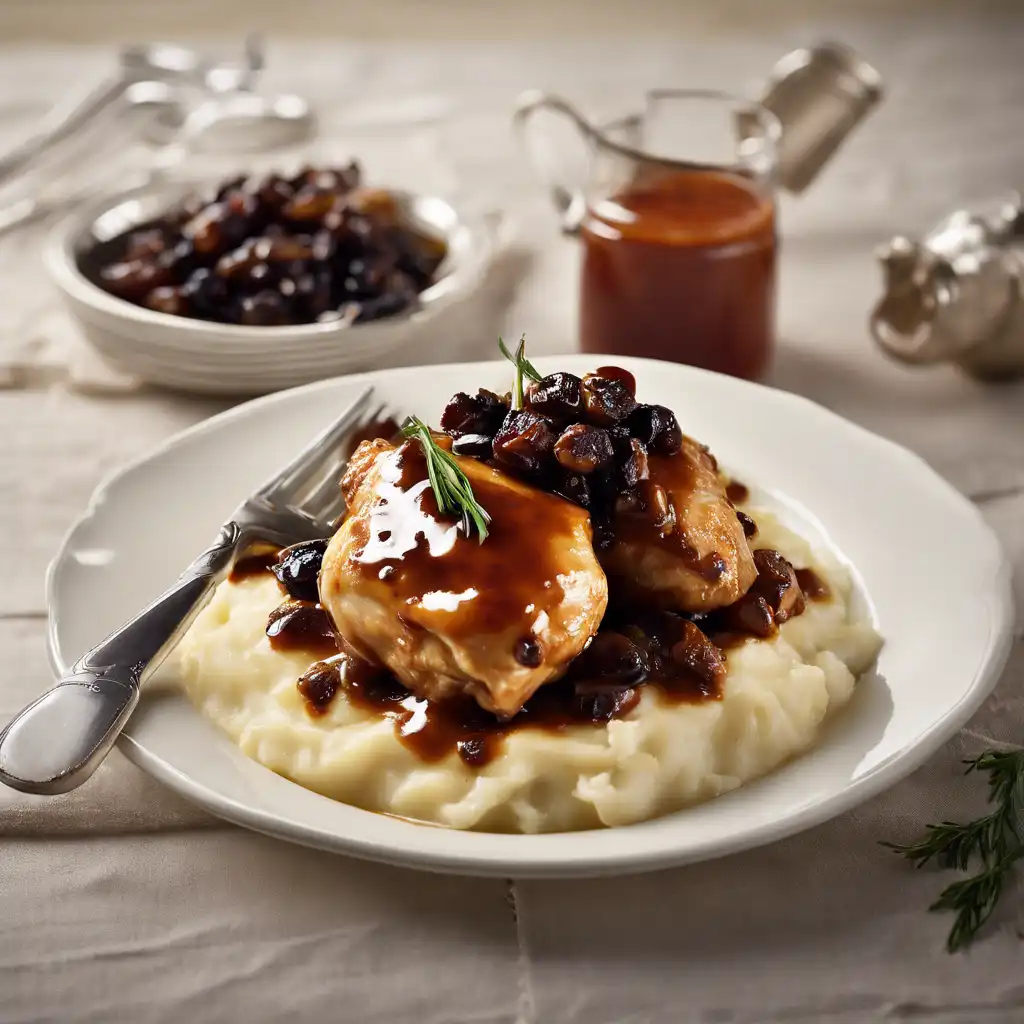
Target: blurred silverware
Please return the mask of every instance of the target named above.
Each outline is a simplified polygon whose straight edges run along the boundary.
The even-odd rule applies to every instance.
[[[259,37],[249,36],[243,63],[202,61],[196,52],[167,44],[128,47],[121,54],[121,77],[96,87],[69,111],[50,114],[52,124],[0,160],[0,185],[27,170],[37,171],[25,193],[0,204],[0,234],[19,228],[95,196],[95,183],[81,183],[83,160],[81,144],[88,141],[84,128],[102,123],[124,141],[119,151],[141,140],[156,148],[146,167],[133,168],[128,179],[118,181],[117,192],[156,180],[194,154],[243,154],[278,150],[306,142],[316,133],[316,117],[305,99],[288,93],[268,98],[249,91],[265,62]],[[108,153],[112,138],[106,137]]]
[[[262,48],[254,37],[247,40],[244,63],[222,65],[205,60],[195,51],[164,43],[129,46],[120,52],[116,74],[80,92],[73,93],[55,106],[44,119],[38,131],[0,158],[0,183],[7,181],[41,157],[80,132],[123,97],[132,84],[142,81],[181,83],[224,91],[250,87],[263,62]]]
[[[308,102],[297,95],[285,94],[269,97],[247,92],[236,92],[215,96],[199,105],[186,118],[181,126],[180,141],[192,153],[239,153],[262,152],[294,146],[309,140],[316,131],[316,118]]]

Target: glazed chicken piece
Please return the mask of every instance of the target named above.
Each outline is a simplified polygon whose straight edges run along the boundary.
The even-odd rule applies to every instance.
[[[465,693],[499,717],[512,717],[539,686],[560,676],[596,632],[607,606],[607,581],[593,550],[588,513],[564,499],[537,490],[476,460],[455,457],[472,485],[476,499],[490,514],[489,534],[482,544],[475,532],[467,536],[453,517],[439,515],[419,440],[409,440],[397,448],[385,440],[363,441],[353,456],[341,485],[347,502],[346,518],[328,546],[320,576],[320,598],[342,637],[365,657],[386,666],[416,695],[434,699]]]
[[[702,612],[734,603],[753,585],[757,572],[742,526],[726,495],[725,484],[710,453],[695,440],[684,436],[680,453],[669,456],[650,455],[648,462],[649,478],[640,488],[641,507],[619,511],[614,519],[615,541],[600,559],[617,592],[676,611]]]

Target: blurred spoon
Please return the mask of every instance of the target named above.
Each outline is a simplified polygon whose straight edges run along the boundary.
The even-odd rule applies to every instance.
[[[241,63],[214,63],[190,49],[167,43],[136,44],[120,50],[116,74],[103,80],[84,91],[74,92],[58,103],[43,119],[39,129],[0,158],[0,183],[10,180],[37,159],[51,152],[121,100],[133,84],[144,82],[152,86],[161,83],[175,83],[217,91],[250,89],[264,63],[262,44],[258,36],[250,35],[245,42],[244,58]]]
[[[288,94],[266,97],[250,92],[233,92],[212,98],[202,103],[186,117],[181,128],[182,142],[194,153],[249,153],[283,148],[307,141],[315,134],[317,124],[315,115],[307,101],[296,95]]]

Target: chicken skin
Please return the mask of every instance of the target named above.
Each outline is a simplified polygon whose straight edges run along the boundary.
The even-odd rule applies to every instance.
[[[684,436],[680,452],[670,456],[651,455],[648,462],[649,479],[641,488],[642,509],[622,508],[613,521],[615,541],[600,557],[614,589],[629,599],[683,612],[704,612],[731,604],[745,595],[758,575],[742,526],[726,494],[725,485],[712,455],[695,440]]]
[[[352,457],[341,485],[348,505],[345,519],[328,546],[319,578],[320,598],[342,637],[363,656],[388,668],[415,694],[432,700],[466,693],[502,719],[513,716],[540,685],[560,677],[596,632],[608,603],[607,581],[593,550],[588,513],[564,499],[537,490],[474,459],[456,457],[479,502],[490,514],[489,533],[483,544],[475,533],[467,536],[454,517],[439,515],[420,441],[409,440],[397,448],[385,440],[364,441]]]

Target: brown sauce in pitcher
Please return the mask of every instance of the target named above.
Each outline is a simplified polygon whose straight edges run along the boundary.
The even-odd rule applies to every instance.
[[[753,181],[737,174],[713,171],[663,171],[650,173],[612,197],[593,204],[580,228],[584,249],[581,282],[580,333],[582,351],[643,356],[680,362],[752,379],[764,374],[774,342],[776,235],[774,205]]]

